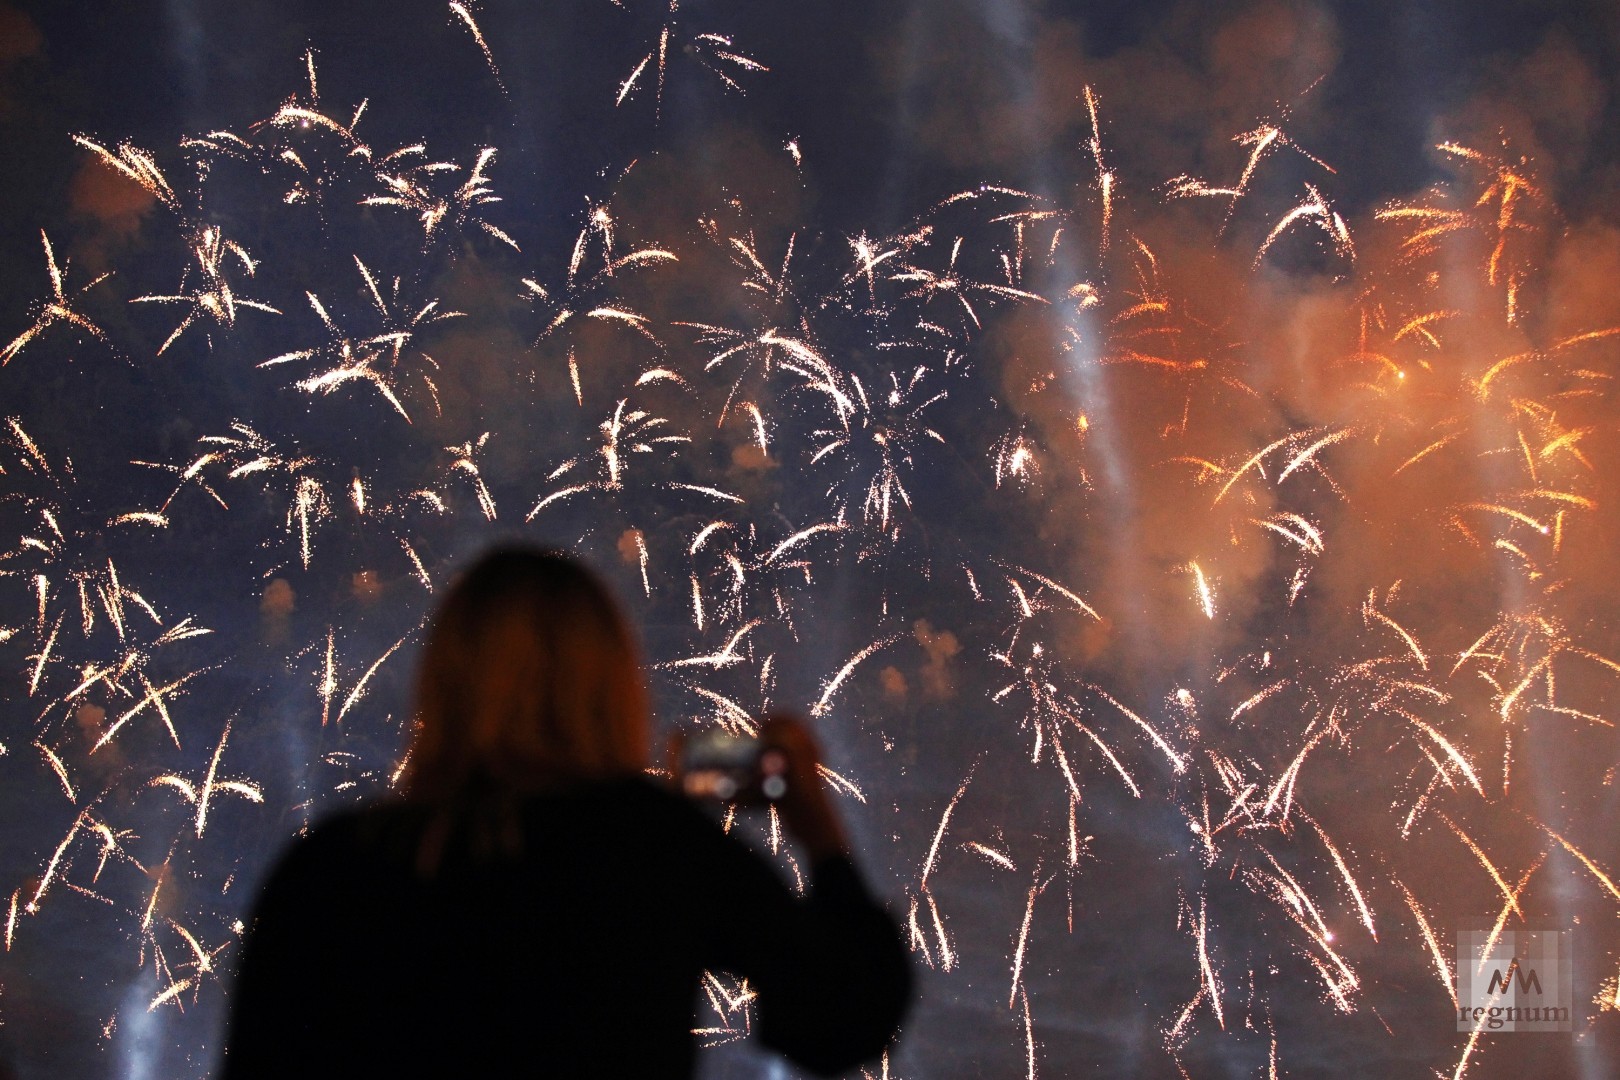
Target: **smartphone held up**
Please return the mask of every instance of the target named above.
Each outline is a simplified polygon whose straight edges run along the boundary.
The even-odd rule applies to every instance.
[[[746,805],[775,802],[787,793],[788,756],[780,749],[756,737],[732,735],[722,731],[709,731],[687,736],[680,749],[678,773],[682,790],[691,797]]]

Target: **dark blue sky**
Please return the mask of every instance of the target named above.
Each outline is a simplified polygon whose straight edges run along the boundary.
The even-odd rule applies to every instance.
[[[1545,88],[1512,86],[1527,56],[1555,49],[1554,71],[1577,59],[1601,79],[1617,62],[1614,6],[1593,0],[1559,3],[1391,2],[1275,5],[1276,12],[1307,12],[1297,68],[1276,79],[1259,78],[1228,108],[1220,81],[1243,61],[1210,55],[1222,17],[1213,6],[1153,3],[829,3],[812,7],[685,2],[675,17],[688,32],[714,30],[773,70],[744,76],[747,97],[724,91],[710,73],[675,56],[657,131],[647,86],[616,111],[610,99],[665,22],[664,5],[599,2],[554,6],[484,4],[478,14],[510,93],[501,98],[468,34],[440,3],[246,4],[169,2],[23,4],[40,36],[37,50],[6,62],[3,185],[9,196],[4,246],[29,246],[38,222],[59,216],[74,158],[60,133],[75,130],[157,142],[172,132],[257,120],[269,95],[291,94],[301,80],[298,58],[307,44],[318,48],[325,99],[342,107],[371,98],[370,136],[426,137],[431,145],[486,141],[502,147],[507,169],[570,194],[654,146],[675,147],[719,118],[772,140],[795,135],[812,163],[820,215],[852,228],[980,180],[1033,185],[1028,162],[1062,157],[1083,133],[1071,108],[1081,84],[1099,81],[1113,149],[1123,167],[1196,169],[1201,161],[1131,161],[1129,118],[1167,115],[1132,104],[1163,92],[1171,62],[1206,83],[1177,113],[1190,125],[1212,104],[1218,117],[1298,114],[1300,142],[1342,171],[1338,196],[1353,208],[1414,190],[1434,173],[1426,147],[1470,101],[1488,95],[1556,112],[1564,103],[1544,99]],[[1047,144],[1008,169],[993,148],[943,153],[925,118],[975,98],[1019,106]],[[1620,139],[1620,104],[1603,92],[1574,149],[1568,132],[1543,131],[1538,149],[1572,156],[1587,199],[1607,198]],[[1324,82],[1303,99],[1295,98],[1320,76]]]

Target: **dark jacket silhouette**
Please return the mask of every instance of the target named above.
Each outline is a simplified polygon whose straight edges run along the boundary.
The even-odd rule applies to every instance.
[[[773,869],[683,798],[638,780],[623,780],[527,800],[518,810],[514,849],[478,852],[503,838],[450,835],[431,877],[415,865],[432,813],[403,803],[329,820],[293,849],[271,877],[259,905],[236,985],[225,1077],[684,1077],[692,1074],[700,972],[733,971],[757,991],[757,1038],[812,1071],[836,1072],[878,1055],[896,1027],[908,995],[908,963],[893,921],[871,900],[848,860],[834,857],[812,868],[806,896],[795,897]]]
[[[776,809],[809,866],[804,896],[788,889],[776,870],[683,797],[647,781],[651,721],[632,637],[606,592],[590,574],[564,556],[519,549],[487,555],[456,583],[438,613],[421,661],[415,732],[399,799],[322,823],[287,853],[264,889],[247,938],[233,997],[225,1080],[255,1077],[683,1077],[692,1074],[700,980],[704,971],[733,972],[756,994],[758,1038],[816,1072],[837,1072],[878,1054],[896,1030],[909,990],[908,962],[895,924],[868,896],[849,859],[843,827],[815,770],[819,754],[807,729],[789,717],[769,717],[761,730],[787,764],[788,787]],[[728,1024],[743,1026],[747,1014],[728,1010]]]

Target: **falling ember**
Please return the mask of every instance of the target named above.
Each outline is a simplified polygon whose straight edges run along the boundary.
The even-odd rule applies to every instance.
[[[1318,823],[1312,818],[1305,818],[1317,833],[1332,859],[1355,902],[1363,924],[1371,936],[1376,939],[1377,935],[1373,922],[1373,917],[1361,889],[1350,871],[1338,849]]]
[[[1445,987],[1455,1008],[1458,1004],[1451,958],[1446,956],[1427,917],[1415,898],[1399,881],[1395,882],[1400,888],[1417,922],[1425,942],[1434,961],[1436,973],[1439,980]]]
[[[85,317],[72,309],[64,289],[63,273],[58,265],[48,236],[42,230],[41,234],[52,291],[52,299],[46,302],[33,326],[11,341],[0,353],[0,367],[7,365],[32,341],[57,323],[65,323],[104,340],[103,332]],[[79,290],[83,293],[104,279],[99,278]]]
[[[830,701],[844,682],[859,664],[878,651],[892,644],[899,639],[898,635],[875,641],[858,652],[833,676],[824,684],[822,696],[810,709],[811,716],[820,716],[828,711]]]
[[[391,658],[415,632],[414,628],[397,641],[372,663],[357,681],[339,710],[337,720],[339,724],[347,714],[364,696],[366,685],[387,660]]]
[[[942,970],[949,971],[956,967],[957,959],[944,924],[944,918],[931,892],[925,893],[928,902],[931,922],[940,959],[939,965]]]
[[[1034,445],[1021,435],[1006,438],[995,446],[995,483],[998,488],[1005,482],[1017,481],[1026,483],[1039,472]]]
[[[1022,1015],[1026,1052],[1026,1080],[1036,1080],[1037,1043],[1035,1038],[1033,1021],[1029,1007],[1027,991],[1020,990],[1019,998],[1022,1008]]]
[[[506,93],[504,84],[500,80],[500,74],[488,44],[468,7],[454,0],[450,1],[449,8],[465,25],[473,37],[482,53],[491,73],[501,87],[502,92]]]
[[[978,842],[971,842],[966,845],[968,849],[976,852],[993,865],[1001,866],[1009,870],[1017,870],[1016,866],[1005,853]]]
[[[317,689],[317,694],[322,704],[322,713],[321,726],[326,727],[330,721],[330,708],[332,700],[338,688],[335,672],[335,629],[328,626],[322,674]]]
[[[1023,919],[1019,932],[1012,960],[1012,981],[1008,1004],[1009,1010],[1013,1007],[1023,989],[1022,982],[1022,975],[1030,927],[1033,915],[1035,901],[1041,889],[1037,884],[1030,886]]]
[[[633,534],[644,591],[650,596],[651,592],[651,586],[648,574],[648,563],[649,555],[643,534],[638,530],[634,530]]]
[[[922,867],[919,880],[919,886],[926,887],[928,878],[937,860],[940,846],[946,832],[951,815],[964,794],[971,780],[971,773],[962,782],[942,813],[925,861]]]
[[[1196,592],[1200,606],[1206,618],[1213,620],[1215,616],[1215,608],[1213,592],[1207,579],[1202,569],[1197,562],[1191,562],[1189,567],[1194,577]]]
[[[184,992],[192,987],[194,980],[188,978],[174,983],[164,990],[151,1001],[146,1010],[149,1013],[170,1002],[177,1001]]]
[[[1199,915],[1193,921],[1193,933],[1196,941],[1198,965],[1203,981],[1202,994],[1207,997],[1221,1029],[1225,1031],[1226,1025],[1221,1001],[1222,995],[1222,988],[1210,960],[1208,941],[1208,920],[1204,901],[1200,901]]]
[[[215,795],[219,793],[231,793],[255,803],[263,802],[262,790],[259,785],[245,780],[221,779],[217,773],[230,733],[230,724],[227,722],[201,782],[196,784],[172,774],[161,776],[152,781],[153,786],[166,785],[177,789],[186,800],[196,807],[194,822],[196,836],[201,837],[205,831],[209,807]]]
[[[1091,127],[1091,136],[1088,145],[1096,172],[1101,204],[1101,219],[1098,244],[1099,254],[1106,254],[1110,242],[1113,211],[1113,193],[1114,175],[1104,164],[1099,121],[1099,101],[1092,87],[1088,85],[1083,90]]]

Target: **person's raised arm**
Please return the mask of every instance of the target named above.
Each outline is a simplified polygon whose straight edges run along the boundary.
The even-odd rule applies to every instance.
[[[811,866],[833,857],[850,857],[849,845],[842,821],[828,796],[826,784],[819,773],[820,751],[813,736],[802,722],[787,714],[776,714],[767,719],[759,736],[765,745],[784,754],[787,760],[787,791],[776,804],[782,823],[801,846]]]
[[[766,748],[785,754],[787,790],[775,805],[786,832],[797,844],[810,873],[806,896],[796,899],[762,860],[733,843],[721,857],[729,866],[718,876],[731,881],[727,918],[719,928],[720,965],[751,980],[757,988],[761,1040],[806,1068],[832,1074],[877,1056],[892,1038],[909,1001],[911,978],[909,961],[897,925],[867,891],[851,859],[847,834],[818,769],[819,753],[810,730],[791,716],[771,716],[760,735]]]

